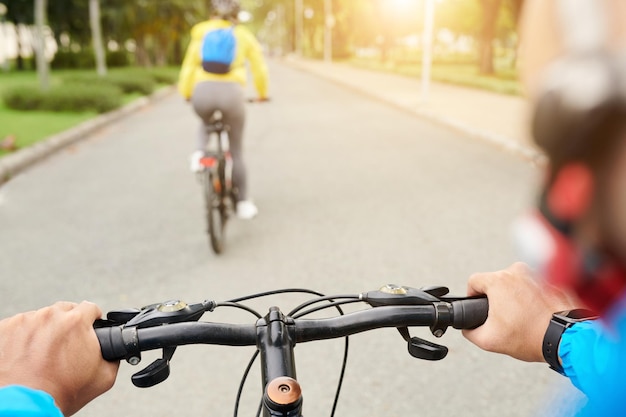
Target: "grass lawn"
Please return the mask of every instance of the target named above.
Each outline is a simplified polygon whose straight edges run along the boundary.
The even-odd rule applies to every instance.
[[[522,91],[516,74],[514,70],[510,69],[496,68],[496,75],[490,76],[482,75],[478,73],[478,69],[476,64],[464,63],[433,63],[431,70],[431,77],[433,81],[443,82],[468,87],[477,88],[503,94],[520,95]],[[346,62],[352,65],[363,68],[394,73],[417,78],[421,77],[421,64],[417,63],[410,63],[385,65],[378,59],[370,59],[356,58]]]
[[[0,99],[0,141],[11,135],[15,136],[18,147],[25,147],[68,129],[96,116],[96,111],[78,113],[68,112],[34,111],[19,111],[8,108]],[[13,71],[8,73],[0,73],[0,97],[4,89],[25,85],[38,85],[36,72],[30,71],[19,72]],[[94,70],[53,70],[50,74],[50,85],[62,84],[63,78],[75,74],[92,74]],[[126,68],[124,69],[113,69],[109,71],[111,74],[122,73],[134,74],[143,71],[151,71],[137,68]],[[156,69],[154,71],[166,74],[175,78],[179,68],[169,67]],[[123,104],[126,104],[142,96],[138,93],[124,94]],[[0,158],[8,152],[0,150]],[[158,84],[158,88],[168,84]]]
[[[63,131],[77,125],[82,122],[96,116],[96,112],[74,113],[62,113],[38,111],[27,112],[12,110],[0,103],[0,140],[10,135],[15,135],[18,147],[22,148],[37,142],[47,137]],[[0,157],[8,152],[0,150]]]

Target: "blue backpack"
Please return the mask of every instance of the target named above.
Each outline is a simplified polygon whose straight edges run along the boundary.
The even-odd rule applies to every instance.
[[[201,48],[201,57],[203,69],[207,72],[217,74],[225,74],[230,72],[232,63],[235,60],[237,43],[234,33],[235,26],[212,30],[206,33],[204,36]]]

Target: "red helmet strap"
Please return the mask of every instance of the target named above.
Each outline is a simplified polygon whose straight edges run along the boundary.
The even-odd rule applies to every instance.
[[[594,179],[590,168],[586,165],[580,162],[574,162],[564,166],[559,170],[547,191],[546,198],[547,207],[554,216],[562,221],[570,221],[578,219],[589,210],[594,193]]]

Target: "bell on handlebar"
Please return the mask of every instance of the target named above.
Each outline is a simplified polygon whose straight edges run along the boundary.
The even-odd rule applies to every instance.
[[[388,284],[377,290],[361,294],[361,299],[374,307],[389,305],[424,305],[440,301],[440,297],[444,296],[449,292],[448,288],[439,286],[424,287],[418,289],[404,286],[400,286],[393,284]]]

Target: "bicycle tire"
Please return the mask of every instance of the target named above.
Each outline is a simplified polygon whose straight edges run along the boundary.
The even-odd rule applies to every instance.
[[[226,215],[222,190],[223,190],[223,183],[219,178],[215,178],[214,174],[211,170],[207,170],[204,176],[204,194],[207,224],[207,232],[209,236],[210,245],[215,254],[222,254],[224,247]],[[216,181],[218,184],[220,189],[216,189]]]

